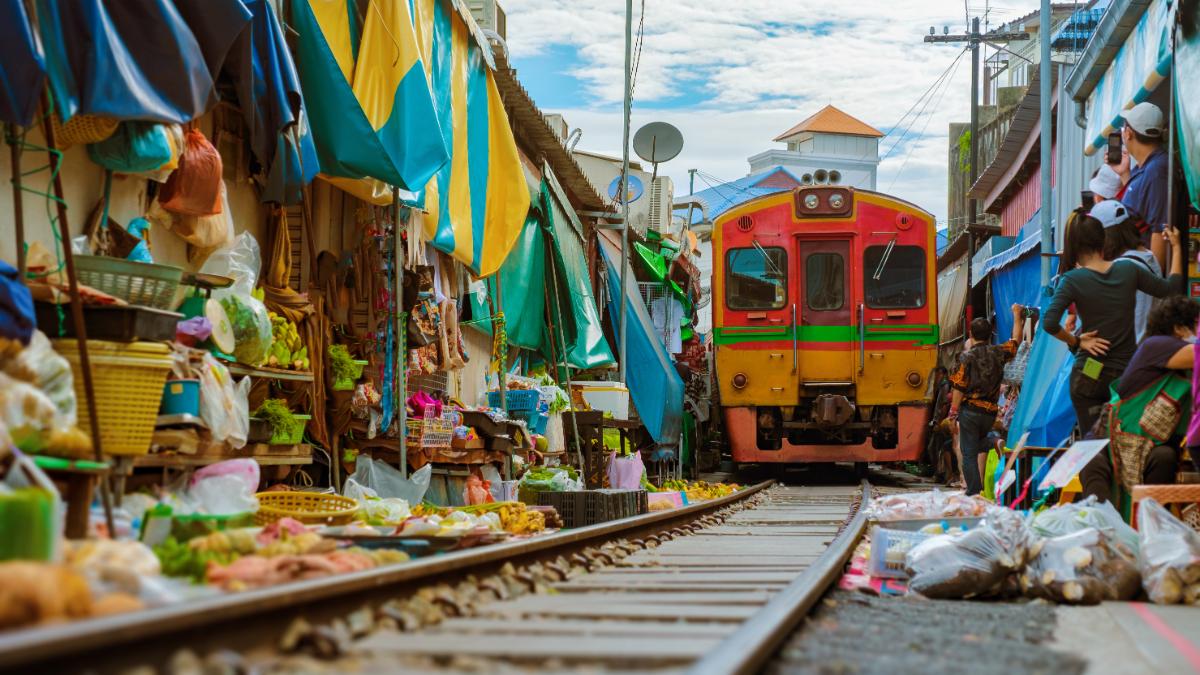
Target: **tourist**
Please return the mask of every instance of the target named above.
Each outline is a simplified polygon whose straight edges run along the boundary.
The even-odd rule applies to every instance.
[[[1094,172],[1089,184],[1089,188],[1092,193],[1094,201],[1097,204],[1105,200],[1120,199],[1126,189],[1119,171],[1111,165],[1103,164]],[[1127,153],[1125,163],[1128,164]]]
[[[1169,207],[1167,199],[1169,177],[1168,172],[1168,159],[1162,145],[1165,137],[1163,112],[1154,104],[1142,102],[1121,114],[1125,121],[1121,133],[1124,147],[1136,165],[1132,170],[1128,170],[1128,162],[1117,169],[1129,171],[1122,178],[1126,188],[1121,201],[1134,212],[1140,214],[1149,226],[1142,236],[1143,243],[1153,252],[1161,268],[1166,260],[1166,249],[1162,233],[1168,221]]]
[[[1083,435],[1090,431],[1102,407],[1109,399],[1109,386],[1125,370],[1136,348],[1133,313],[1129,310],[1136,305],[1136,294],[1140,290],[1156,297],[1164,297],[1181,284],[1182,258],[1178,231],[1172,228],[1167,233],[1172,245],[1171,275],[1166,279],[1156,276],[1139,264],[1116,264],[1104,258],[1105,234],[1103,225],[1093,217],[1076,212],[1064,248],[1063,261],[1055,292],[1043,321],[1043,330],[1066,343],[1076,355],[1070,381],[1070,394],[1080,431]],[[1075,304],[1081,327],[1079,336],[1070,333],[1061,326],[1064,310]]]
[[[1110,200],[1099,203],[1092,208],[1089,215],[1099,221],[1105,229],[1104,259],[1123,264],[1139,265],[1158,277],[1162,277],[1161,270],[1153,254],[1142,242],[1139,231],[1140,220],[1120,202],[1115,200]],[[1140,343],[1145,335],[1147,318],[1151,308],[1152,296],[1144,292],[1138,291],[1134,315],[1134,322],[1136,341]]]
[[[1016,354],[1021,337],[1024,308],[1014,303],[1013,308],[1013,331],[1010,340],[998,345],[990,344],[992,333],[991,323],[983,317],[974,319],[969,326],[971,345],[961,357],[959,367],[950,379],[953,391],[949,418],[957,423],[961,455],[961,466],[968,496],[982,492],[982,474],[988,446],[987,436],[992,432],[999,409],[998,402],[1005,366]],[[982,452],[983,460],[978,457]]]
[[[1194,362],[1196,326],[1200,313],[1200,305],[1187,297],[1173,296],[1164,301],[1150,313],[1147,337],[1138,347],[1123,375],[1116,383],[1115,392],[1124,401],[1159,383],[1163,378],[1175,374],[1189,381]],[[1146,454],[1140,483],[1149,484],[1174,484],[1178,461],[1177,450],[1182,440],[1182,433],[1163,442],[1156,441]],[[1113,465],[1109,451],[1099,453],[1079,474],[1084,496],[1094,495],[1103,501],[1111,501],[1111,488],[1113,481]],[[1183,403],[1190,404],[1190,397],[1185,397]],[[1105,438],[1108,433],[1098,433]]]

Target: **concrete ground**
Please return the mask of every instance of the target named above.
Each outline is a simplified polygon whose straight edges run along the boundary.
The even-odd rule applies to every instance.
[[[1057,612],[1057,628],[1050,648],[1086,659],[1088,675],[1142,675],[1148,673],[1200,673],[1200,607],[1165,606],[1136,603],[1106,603],[1092,607],[1060,607]]]

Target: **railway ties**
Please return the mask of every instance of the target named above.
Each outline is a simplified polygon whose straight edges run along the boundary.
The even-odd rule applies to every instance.
[[[349,659],[367,668],[392,664],[414,671],[596,670],[610,672],[682,672],[728,641],[824,555],[858,501],[860,487],[774,487],[756,508],[735,512],[722,522],[632,554],[615,564],[553,584],[549,593],[529,595],[482,605],[471,616],[451,618],[413,632],[379,630],[356,643]],[[814,588],[818,597],[824,587]]]

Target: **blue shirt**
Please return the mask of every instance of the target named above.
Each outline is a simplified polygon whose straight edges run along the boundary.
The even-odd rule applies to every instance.
[[[1168,165],[1166,152],[1160,148],[1152,152],[1143,164],[1139,164],[1132,172],[1126,191],[1122,199],[1124,205],[1138,214],[1149,225],[1149,229],[1143,236],[1143,243],[1148,245],[1150,232],[1161,232],[1168,219],[1167,189],[1168,185]]]

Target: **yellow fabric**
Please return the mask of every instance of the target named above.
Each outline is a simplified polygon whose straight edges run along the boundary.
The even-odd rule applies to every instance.
[[[467,96],[468,64],[467,53],[469,36],[465,22],[452,18],[452,52],[451,91],[452,123],[454,128],[449,191],[449,217],[454,226],[455,238],[455,250],[453,255],[460,260],[473,261],[473,229],[472,225],[469,177],[469,158],[467,140]]]
[[[353,46],[346,0],[310,0],[310,6],[315,19],[321,27],[323,35],[341,71],[347,82],[353,82],[354,72],[354,59]]]
[[[513,247],[524,225],[524,219],[529,209],[530,197],[516,146],[506,115],[493,113],[489,118],[489,155],[491,167],[488,177],[488,194],[486,217],[489,238],[492,245],[484,245],[482,252],[482,259],[479,263],[481,274],[487,276],[498,270]],[[492,71],[487,71],[487,83],[489,108],[493,111],[505,111]]]
[[[392,203],[392,194],[390,186],[379,180],[368,178],[356,179],[331,176],[324,174],[318,174],[318,178],[334,186],[351,195],[369,203],[379,206],[386,206]]]
[[[353,91],[373,128],[379,131],[392,115],[397,92],[400,88],[401,81],[419,60],[418,46],[415,39],[405,39],[398,33],[414,31],[407,2],[396,0],[386,2],[371,0],[365,16],[358,61],[354,66]]]

